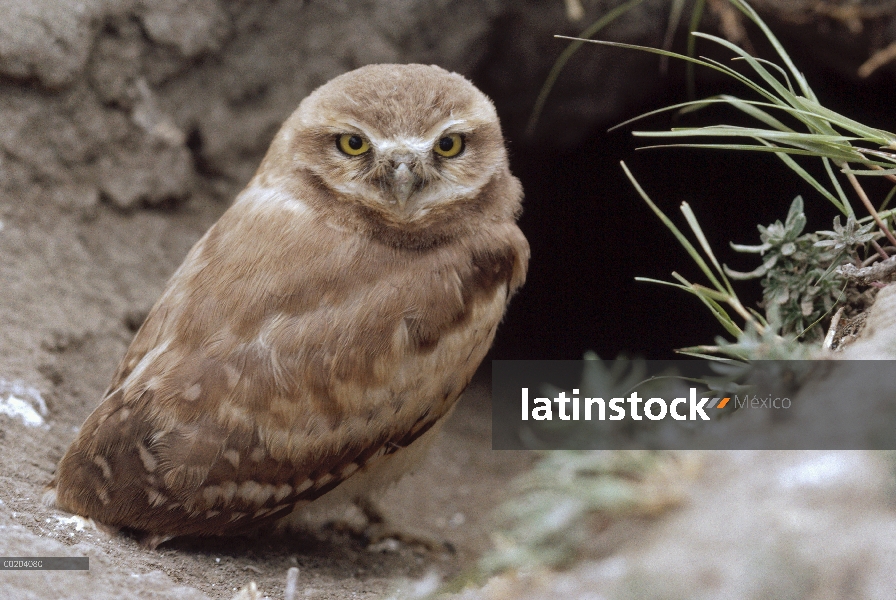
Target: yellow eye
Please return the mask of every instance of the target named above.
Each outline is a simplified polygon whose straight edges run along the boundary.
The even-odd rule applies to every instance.
[[[358,156],[370,151],[370,146],[368,140],[361,136],[356,134],[342,134],[337,140],[337,146],[340,151],[350,156]]]
[[[435,145],[434,150],[438,155],[449,158],[457,156],[463,151],[465,146],[463,137],[460,134],[454,133],[442,137]]]

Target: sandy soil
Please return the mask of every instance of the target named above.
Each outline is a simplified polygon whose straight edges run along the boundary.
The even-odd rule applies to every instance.
[[[365,61],[433,61],[481,79],[495,98],[510,130],[519,132],[556,51],[552,33],[576,33],[582,26],[567,21],[561,2],[465,2],[443,20],[439,3],[378,2],[350,3],[255,2],[0,1],[0,306],[0,556],[91,556],[90,572],[0,573],[0,599],[229,598],[251,580],[270,598],[282,598],[287,569],[298,566],[301,598],[377,598],[401,578],[420,578],[433,571],[446,578],[471,567],[489,546],[490,512],[506,495],[509,480],[532,462],[529,454],[491,452],[487,390],[482,379],[468,392],[421,471],[390,491],[383,503],[394,524],[448,541],[456,552],[442,555],[388,542],[369,550],[358,537],[329,529],[232,539],[175,541],[150,552],[126,537],[109,537],[41,504],[44,487],[79,426],[94,407],[138,325],[189,248],[216,219],[255,168],[273,132],[312,87]],[[681,506],[652,520],[620,521],[601,532],[598,555],[584,556],[565,573],[510,575],[463,597],[520,598],[733,598],[892,599],[896,594],[892,462],[868,454],[732,453],[708,456],[693,481],[685,481]],[[610,72],[597,67],[599,54],[579,55],[580,74],[560,81],[541,128],[556,143],[572,143],[597,122],[616,122],[620,110],[655,90],[655,72],[613,55]],[[662,36],[665,2],[652,2],[623,39],[655,45]],[[857,39],[885,46],[887,19],[877,19]],[[867,52],[843,53],[842,44],[805,44],[811,50],[864,61]],[[604,2],[587,2],[588,11],[604,10]]]

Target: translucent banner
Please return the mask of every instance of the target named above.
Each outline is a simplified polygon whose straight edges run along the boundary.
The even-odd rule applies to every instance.
[[[751,364],[695,360],[665,361],[618,360],[614,361],[585,360],[579,361],[492,361],[493,449],[863,449],[896,450],[896,361],[756,361]]]

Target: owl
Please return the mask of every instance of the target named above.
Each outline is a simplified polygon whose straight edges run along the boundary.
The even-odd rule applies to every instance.
[[[510,171],[500,125],[492,102],[464,77],[431,65],[370,65],[335,78],[307,96],[280,129],[253,179],[215,225],[195,244],[138,331],[102,399],[59,464],[47,498],[59,507],[112,528],[138,532],[151,547],[175,536],[237,534],[321,504],[364,500],[414,467],[449,414],[490,347],[509,300],[524,282],[530,247],[516,223],[521,210],[522,187]]]

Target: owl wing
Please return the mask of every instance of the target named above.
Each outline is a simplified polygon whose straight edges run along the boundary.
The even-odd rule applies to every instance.
[[[280,517],[330,491],[347,478],[416,441],[450,410],[487,352],[510,295],[523,283],[529,247],[514,223],[496,225],[485,235],[426,251],[409,252],[364,241],[315,220],[304,220],[298,232],[295,218],[239,202],[196,244],[137,334],[100,406],[91,414],[56,473],[56,501],[61,507],[109,525],[166,535],[213,534],[239,531]]]

